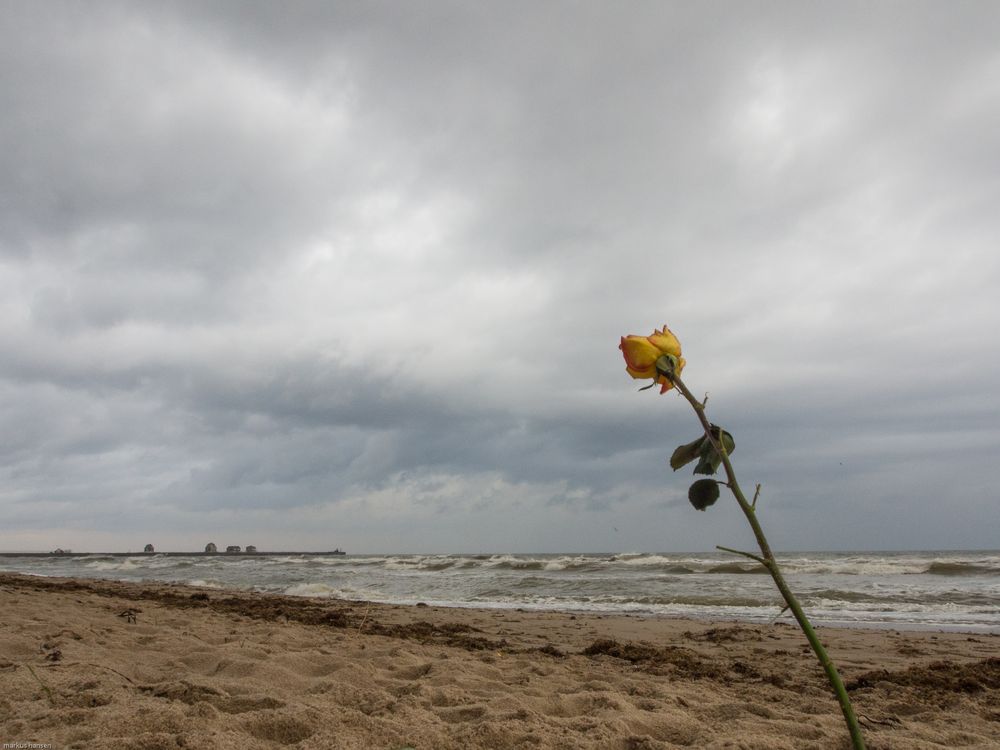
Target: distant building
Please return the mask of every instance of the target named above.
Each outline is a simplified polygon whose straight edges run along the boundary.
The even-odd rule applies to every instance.
[[[144,548],[144,552],[147,553],[153,553],[154,551],[154,546],[151,544],[146,544]]]
[[[252,554],[257,552],[257,547],[253,545],[249,545],[245,548],[245,552],[249,554]]]
[[[215,543],[209,542],[205,547],[205,553],[217,553],[217,547]]]
[[[241,553],[241,547],[237,545],[231,545],[226,547],[226,553]]]

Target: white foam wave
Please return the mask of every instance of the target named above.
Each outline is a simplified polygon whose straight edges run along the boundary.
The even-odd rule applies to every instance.
[[[226,587],[221,582],[213,580],[195,579],[188,582],[188,585],[201,588],[218,589],[222,589]]]
[[[283,593],[290,596],[313,597],[325,597],[327,598],[339,596],[339,590],[322,583],[300,583],[288,587],[283,590]]]
[[[137,570],[141,567],[135,563],[131,558],[125,558],[121,560],[108,561],[100,560],[86,563],[85,567],[94,570],[103,572],[110,571],[130,571]]]

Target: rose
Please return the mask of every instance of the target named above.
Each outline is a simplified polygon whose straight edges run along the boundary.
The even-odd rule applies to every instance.
[[[661,394],[673,388],[673,383],[664,375],[657,372],[656,362],[661,356],[668,355],[676,360],[675,371],[679,375],[686,363],[681,356],[681,345],[675,335],[664,325],[661,331],[655,331],[649,336],[630,335],[621,337],[620,348],[624,357],[628,374],[635,379],[651,378],[662,385]]]

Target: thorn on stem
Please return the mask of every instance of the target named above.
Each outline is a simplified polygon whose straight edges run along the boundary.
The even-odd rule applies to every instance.
[[[756,508],[757,501],[759,497],[761,490],[761,483],[757,483],[755,493],[751,505],[751,509],[755,510]]]

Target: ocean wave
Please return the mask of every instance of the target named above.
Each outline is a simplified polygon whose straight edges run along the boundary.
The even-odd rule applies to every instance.
[[[438,572],[454,567],[461,559],[443,555],[430,555],[428,556],[398,557],[392,557],[384,559],[383,567],[388,570],[405,571],[414,570],[419,571]]]
[[[609,558],[598,558],[580,555],[581,556],[562,556],[555,559],[547,561],[544,566],[544,570],[551,571],[584,572],[598,571],[607,568],[609,562]]]
[[[787,573],[795,574],[875,576],[910,575],[940,575],[953,576],[976,575],[1000,575],[1000,557],[989,556],[972,559],[956,559],[948,557],[929,559],[927,555],[902,555],[885,557],[872,555],[835,558],[779,558],[779,562]]]
[[[840,606],[848,607],[870,605],[874,607],[890,609],[901,608],[930,609],[936,607],[948,609],[982,606],[996,606],[997,599],[996,595],[976,592],[950,591],[935,592],[923,590],[918,591],[893,593],[887,592],[874,595],[856,591],[826,590],[804,593],[800,597],[805,605]]]
[[[85,564],[86,568],[101,572],[116,571],[129,571],[138,570],[140,566],[135,563],[132,558],[103,558],[101,559],[92,561]]]
[[[923,572],[933,575],[950,576],[971,576],[1000,575],[1000,567],[994,565],[979,563],[973,563],[950,561],[934,561]]]
[[[545,569],[546,563],[541,561],[533,560],[505,560],[491,563],[489,567],[500,570],[519,570],[517,571],[541,570]]]
[[[672,575],[707,574],[763,574],[767,571],[759,565],[733,560],[727,556],[696,556],[647,553],[619,553],[611,555],[525,555],[505,554],[483,555],[418,555],[339,559],[312,558],[307,562],[311,566],[371,566],[393,571],[437,572],[451,570],[544,571],[554,573],[608,573],[634,571],[638,573]],[[813,557],[779,556],[779,563],[788,575],[837,575],[866,577],[917,574],[950,575],[1000,575],[1000,558],[988,558],[974,563],[944,560],[930,561],[925,557],[913,556],[888,557],[856,555],[847,557]],[[302,559],[281,558],[282,562],[301,565]]]
[[[756,564],[743,564],[742,563],[724,563],[710,567],[706,572],[716,574],[767,574],[768,572],[762,565]]]
[[[676,557],[653,554],[644,554],[642,555],[629,555],[625,556],[617,555],[609,559],[610,562],[620,563],[626,566],[633,567],[655,567],[672,566],[686,562],[690,562],[696,565],[704,560],[700,558],[688,558],[683,562]]]
[[[227,588],[224,584],[218,581],[201,579],[194,579],[187,582],[187,585],[201,588],[218,589]]]
[[[971,614],[973,610],[960,603],[949,601],[930,602],[926,601],[895,602],[885,601],[857,601],[851,602],[840,599],[811,598],[806,600],[812,611],[830,613],[828,612],[881,613],[896,613],[908,615],[922,615],[926,617]],[[1000,606],[978,607],[979,613],[1000,614]]]
[[[787,574],[820,575],[873,576],[897,575],[923,572],[927,564],[926,559],[907,557],[891,558],[868,556],[832,557],[826,558],[793,557],[778,556],[778,562]]]
[[[300,583],[287,587],[282,591],[285,595],[318,598],[329,598],[339,596],[340,594],[339,590],[322,583]]]
[[[679,565],[671,565],[665,566],[659,571],[665,574],[676,575],[685,575],[694,574],[700,572],[696,568],[678,564]]]
[[[26,573],[176,582],[211,588],[230,588],[318,598],[335,597],[402,604],[421,602],[452,606],[610,612],[771,619],[780,611],[780,598],[761,565],[724,553],[648,553],[584,554],[572,552],[559,554],[411,554],[328,557],[290,554],[286,556],[167,556],[161,555],[4,558],[1,565]],[[1000,552],[945,552],[901,553],[790,553],[778,556],[792,586],[816,621],[951,628],[957,626],[1000,631],[1000,596],[995,577],[1000,570]]]
[[[888,601],[888,597],[883,594],[871,594],[855,590],[824,589],[810,592],[800,592],[799,596],[805,603],[810,604],[818,602],[824,602],[828,604],[832,602],[852,603],[884,603]],[[902,597],[899,601],[906,601]]]

